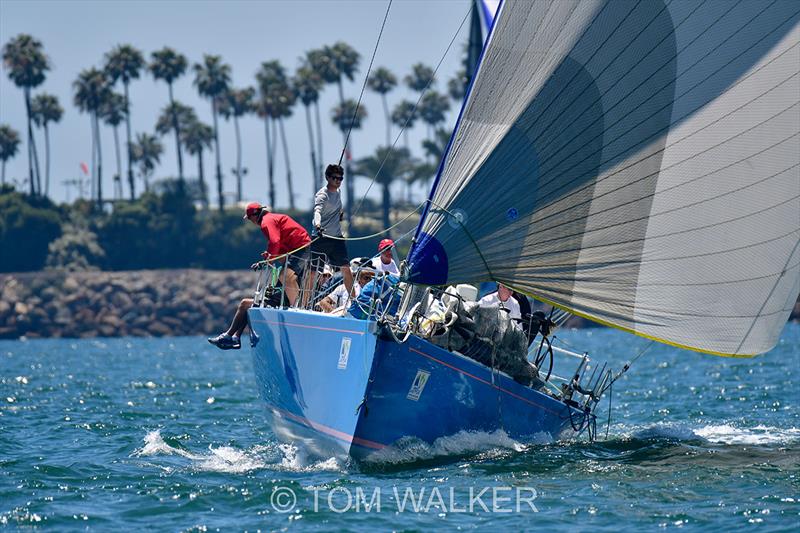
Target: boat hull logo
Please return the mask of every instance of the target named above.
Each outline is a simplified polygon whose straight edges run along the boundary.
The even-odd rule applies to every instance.
[[[352,340],[350,337],[343,337],[340,348],[340,352],[337,365],[337,369],[346,369],[348,364],[350,348],[351,348]]]
[[[410,389],[407,395],[407,399],[414,401],[418,401],[421,395],[430,376],[429,372],[422,370],[418,370]]]

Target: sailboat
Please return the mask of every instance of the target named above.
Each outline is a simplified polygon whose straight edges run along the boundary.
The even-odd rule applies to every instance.
[[[521,442],[563,438],[592,431],[597,401],[614,375],[607,371],[587,375],[587,356],[575,352],[577,368],[565,381],[556,384],[540,358],[528,382],[470,353],[475,344],[457,347],[433,333],[452,326],[469,303],[469,285],[494,280],[560,310],[654,341],[707,354],[747,358],[774,348],[800,290],[800,4],[793,1],[612,1],[597,0],[507,1],[501,3],[404,264],[402,282],[389,287],[402,302],[396,311],[377,302],[367,319],[331,316],[304,309],[285,309],[256,304],[249,312],[254,370],[276,434],[317,453],[365,458],[410,439],[428,442],[463,431],[502,432]],[[499,339],[483,337],[479,340],[494,353]],[[546,327],[537,336],[546,347]]]

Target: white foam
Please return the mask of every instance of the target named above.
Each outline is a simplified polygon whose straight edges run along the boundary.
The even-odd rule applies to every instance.
[[[740,428],[727,424],[721,425],[710,425],[695,430],[696,433],[711,442],[727,444],[762,445],[777,444],[784,444],[795,441],[800,440],[800,428],[780,428],[761,425],[750,428]]]
[[[750,428],[742,428],[729,424],[713,424],[696,427],[691,427],[685,424],[659,424],[642,428],[622,428],[622,438],[646,439],[660,439],[682,441],[698,440],[713,443],[737,445],[757,445],[784,444],[800,440],[800,428],[782,428],[760,425]]]
[[[526,450],[526,446],[511,438],[503,430],[497,430],[491,433],[484,432],[462,431],[452,435],[436,439],[433,444],[429,444],[419,439],[409,437],[401,439],[392,446],[377,451],[369,455],[366,460],[371,463],[404,463],[451,455],[460,455],[484,452],[497,451],[504,452],[509,450],[519,452]],[[547,435],[543,434],[535,443],[549,443],[553,440]]]
[[[172,446],[163,439],[160,429],[148,432],[144,438],[144,446],[133,453],[136,457],[170,455],[183,457],[191,461],[186,467],[197,470],[239,474],[261,469],[304,472],[313,471],[341,471],[342,467],[335,458],[314,462],[309,462],[306,455],[295,446],[286,444],[274,445],[256,445],[249,449],[241,449],[230,446],[208,447],[208,452],[195,453]]]

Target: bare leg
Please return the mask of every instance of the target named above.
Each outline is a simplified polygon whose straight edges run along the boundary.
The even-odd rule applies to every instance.
[[[343,282],[348,292],[348,295],[353,296],[353,276],[350,266],[346,265],[341,267],[341,271],[343,276]]]
[[[241,336],[242,333],[247,326],[247,311],[253,304],[253,298],[246,298],[241,300],[233,320],[229,328],[226,332],[228,335],[235,336]]]
[[[310,268],[306,268],[305,275],[303,291],[301,303],[301,307],[305,309],[309,307],[309,303],[314,295],[312,290],[312,286],[319,276],[317,272]]]
[[[298,296],[299,292],[299,287],[298,283],[297,276],[291,269],[287,269],[285,277],[285,291],[288,302],[290,306],[294,306]]]

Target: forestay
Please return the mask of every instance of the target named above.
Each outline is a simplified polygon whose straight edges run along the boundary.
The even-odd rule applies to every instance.
[[[793,1],[552,1],[504,1],[435,185],[409,259],[411,280],[429,285],[494,279],[588,318],[667,343],[721,355],[750,355],[773,348],[800,290],[800,3]]]

